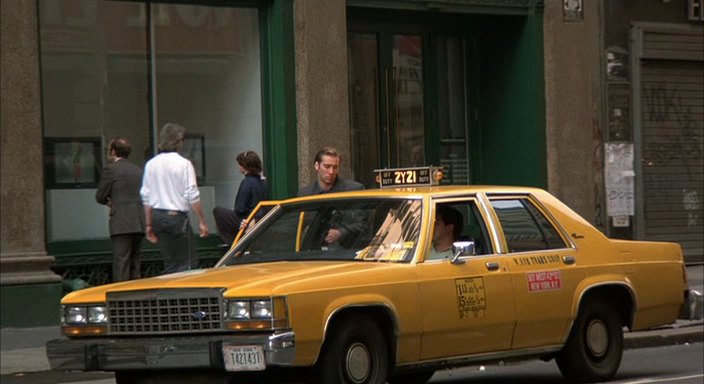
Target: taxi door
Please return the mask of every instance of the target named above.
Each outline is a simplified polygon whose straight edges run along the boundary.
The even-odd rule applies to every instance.
[[[418,263],[420,303],[423,332],[421,343],[421,360],[440,359],[478,353],[509,350],[516,319],[511,278],[508,268],[509,258],[494,253],[496,234],[490,234],[485,220],[486,210],[479,206],[474,198],[433,201],[428,235],[432,240],[436,208],[442,205],[449,205],[461,211],[464,217],[463,240],[473,240],[477,246],[477,255],[461,257],[455,264],[450,259],[432,260],[425,259],[433,245],[431,240]]]
[[[508,256],[515,296],[517,321],[512,348],[525,348],[560,344],[566,337],[571,321],[574,292],[583,275],[582,269],[578,268],[576,251],[573,245],[551,220],[549,215],[528,195],[502,196],[489,196],[490,204],[493,208],[499,221],[508,252]]]
[[[268,200],[266,201],[260,201],[255,207],[250,214],[241,225],[241,226],[230,248],[234,248],[234,247],[244,235],[252,231],[259,221],[274,207],[281,202],[277,200]]]

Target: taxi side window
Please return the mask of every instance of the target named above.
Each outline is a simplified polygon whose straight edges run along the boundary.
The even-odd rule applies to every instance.
[[[457,241],[465,241],[470,240],[475,242],[475,251],[477,255],[488,254],[494,253],[485,225],[475,201],[471,200],[469,201],[454,201],[450,203],[441,203],[436,205],[436,209],[442,206],[448,206],[460,212],[463,218],[463,228],[460,237]]]
[[[522,252],[564,248],[566,247],[564,242],[554,227],[540,211],[527,199],[518,198],[516,199],[500,199],[492,200],[491,203],[501,223],[507,243],[510,252]]]

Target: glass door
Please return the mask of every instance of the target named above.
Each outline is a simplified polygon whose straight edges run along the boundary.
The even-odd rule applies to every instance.
[[[470,116],[468,112],[467,41],[464,37],[390,32],[349,32],[348,37],[348,53],[352,158],[352,167],[355,179],[370,187],[375,185],[373,169],[429,165],[443,165],[447,171],[447,184],[466,184],[470,180],[468,127]]]
[[[386,117],[380,114],[385,109],[380,104],[380,96],[381,90],[379,76],[379,61],[378,50],[379,44],[377,35],[372,33],[354,33],[349,35],[348,49],[349,92],[351,139],[351,163],[355,179],[367,186],[372,186],[374,182],[373,170],[381,166],[381,139],[382,135],[380,121],[386,122]]]
[[[352,164],[356,179],[368,186],[374,185],[373,169],[423,165],[425,161],[425,135],[422,37],[417,35],[367,33],[350,33],[348,51],[349,57],[349,77],[353,157]]]
[[[387,116],[387,139],[385,143],[387,151],[386,166],[393,167],[425,166],[425,137],[424,98],[422,40],[421,36],[415,35],[403,35],[393,34],[391,38],[391,65],[385,68],[385,86],[387,90],[385,103],[389,112]]]

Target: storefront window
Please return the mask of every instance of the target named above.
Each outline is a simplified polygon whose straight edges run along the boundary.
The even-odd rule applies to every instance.
[[[47,188],[47,241],[100,239],[108,237],[107,208],[94,202],[94,194],[101,167],[105,165],[105,146],[115,136],[126,137],[134,147],[130,159],[141,167],[154,154],[159,128],[168,121],[184,125],[189,135],[183,154],[193,159],[199,178],[202,202],[211,228],[215,228],[210,212],[215,205],[230,207],[234,201],[237,186],[241,179],[235,159],[237,153],[247,150],[263,151],[259,21],[258,9],[179,4],[160,4],[137,2],[81,0],[39,0],[43,110]]]

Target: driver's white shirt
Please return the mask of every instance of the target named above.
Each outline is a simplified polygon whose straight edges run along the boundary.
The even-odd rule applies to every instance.
[[[450,248],[444,251],[438,251],[435,249],[435,245],[433,245],[429,254],[427,258],[427,260],[435,260],[448,259],[452,258],[453,254],[452,253],[452,248]]]

